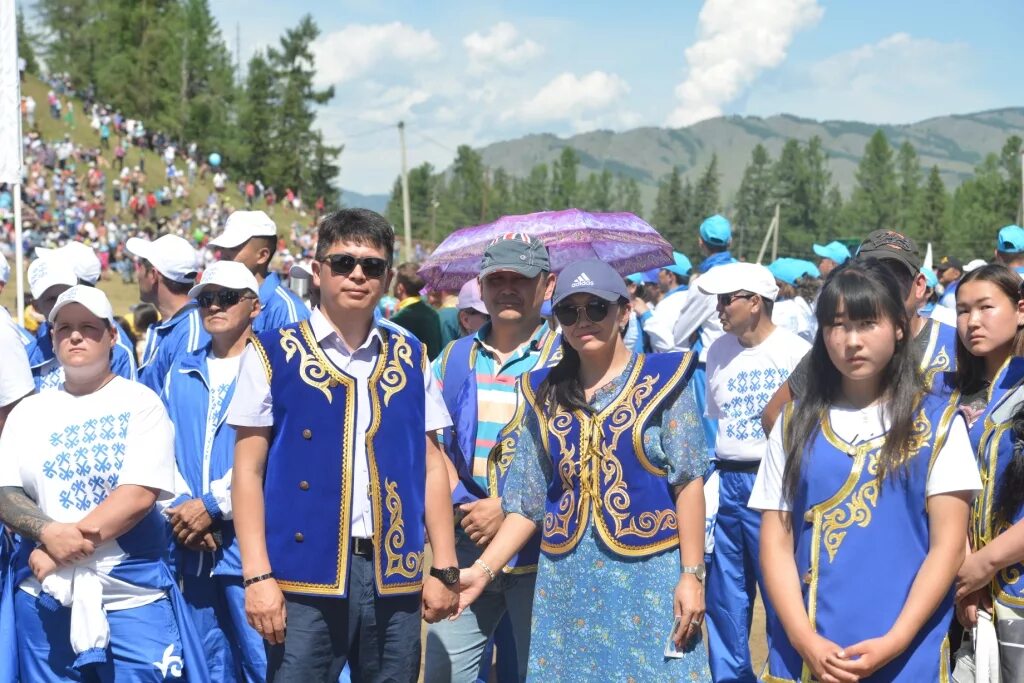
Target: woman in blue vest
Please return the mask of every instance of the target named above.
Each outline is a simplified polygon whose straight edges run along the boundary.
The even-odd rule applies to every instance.
[[[826,683],[854,681],[948,681],[949,648],[946,633],[953,611],[953,580],[964,555],[969,504],[980,483],[964,422],[946,396],[926,394],[911,339],[908,315],[892,273],[878,261],[869,259],[838,268],[827,280],[817,304],[818,333],[810,354],[812,379],[798,401],[789,404],[774,429],[749,504],[763,511],[760,552],[767,591],[782,627],[769,635],[769,655],[763,679],[774,683],[812,679]]]
[[[710,681],[707,658],[699,633],[704,611],[703,585],[704,505],[702,475],[707,466],[707,452],[690,378],[696,362],[691,354],[638,355],[625,346],[622,333],[629,316],[629,298],[622,277],[602,261],[588,260],[573,264],[558,275],[552,307],[563,329],[563,359],[556,365],[520,378],[520,414],[503,500],[506,517],[499,532],[476,564],[463,570],[460,606],[469,605],[541,525],[542,540],[532,623],[529,679],[540,680]]]
[[[957,613],[964,628],[976,625],[979,608],[993,618],[1000,643],[1000,662],[1004,681],[1016,681],[1024,677],[1024,584],[1019,580],[1024,570],[1024,529],[1022,507],[1024,500],[1024,458],[1019,445],[1024,438],[1024,359],[1019,358],[1024,350],[1024,299],[1019,275],[999,263],[972,270],[961,281],[956,292],[958,338],[954,396],[968,422],[970,436],[984,482],[981,494],[974,500],[969,531],[971,550],[958,573]]]

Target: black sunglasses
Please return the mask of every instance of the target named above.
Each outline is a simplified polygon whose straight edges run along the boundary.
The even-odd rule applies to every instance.
[[[200,293],[196,298],[199,307],[205,309],[211,307],[215,301],[219,307],[226,309],[233,306],[243,299],[254,299],[257,297],[251,296],[243,296],[242,292],[235,290],[221,290],[217,292],[208,292]]]
[[[363,274],[369,278],[380,278],[387,272],[389,264],[387,260],[375,257],[357,258],[348,254],[333,254],[321,260],[328,264],[334,275],[346,276],[352,273],[357,265],[361,267]]]
[[[573,306],[566,304],[559,304],[553,308],[553,312],[556,318],[562,326],[571,326],[577,324],[580,318],[581,312],[584,312],[588,320],[594,323],[598,323],[604,320],[608,315],[611,305],[609,302],[598,299],[592,299],[582,306]]]
[[[758,295],[754,294],[743,294],[731,293],[729,294],[721,294],[717,295],[718,305],[724,307],[728,307],[731,303],[737,299],[749,299]]]

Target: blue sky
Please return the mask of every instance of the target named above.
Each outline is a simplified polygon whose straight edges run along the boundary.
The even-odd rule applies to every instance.
[[[347,145],[342,156],[341,186],[365,193],[388,192],[399,167],[397,130],[388,127],[403,118],[407,124],[410,167],[426,161],[445,168],[458,144],[479,145],[545,131],[563,136],[599,128],[622,130],[639,126],[685,125],[720,114],[768,115],[788,113],[811,118],[906,123],[934,116],[1024,105],[1019,30],[1024,24],[1024,1],[1008,0],[927,2],[922,0],[684,0],[635,3],[454,1],[374,2],[367,0],[212,0],[211,7],[232,50],[238,28],[243,63],[257,50],[275,43],[282,32],[308,11],[322,29],[315,51],[322,83],[335,85],[336,98],[320,112],[320,123],[330,141]]]

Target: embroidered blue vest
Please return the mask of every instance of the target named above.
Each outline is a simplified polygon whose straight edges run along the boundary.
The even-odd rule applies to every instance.
[[[443,430],[445,450],[454,464],[464,491],[462,500],[454,500],[458,487],[453,495],[453,504],[502,495],[506,476],[521,429],[517,428],[522,420],[523,406],[519,404],[511,421],[500,433],[488,459],[487,474],[487,491],[483,491],[473,476],[473,463],[476,445],[478,421],[478,402],[476,368],[477,345],[473,334],[455,340],[446,347],[441,357],[442,394],[454,426]],[[528,573],[536,570],[540,549],[539,531],[505,566],[506,573]],[[543,337],[534,369],[553,367],[562,358],[561,334],[549,333]]]
[[[877,477],[879,456],[885,436],[854,445],[848,444],[834,434],[826,417],[803,458],[803,472],[791,510],[797,569],[801,577],[806,611],[814,631],[843,647],[888,632],[903,608],[913,582],[929,548],[929,527],[926,506],[926,484],[934,458],[944,443],[957,406],[944,397],[925,394],[914,422],[914,446],[906,456],[904,474],[893,474],[880,483]],[[949,681],[947,629],[953,612],[953,586],[903,654],[871,676],[867,681]],[[812,674],[777,623],[768,639],[770,646],[764,681],[810,681]],[[791,403],[782,419],[787,420],[793,408]],[[864,609],[863,600],[870,599],[871,609]]]
[[[928,342],[922,355],[920,367],[925,381],[926,388],[933,389],[936,385],[936,379],[941,380],[943,373],[955,370],[956,366],[956,346],[957,332],[955,327],[943,324],[936,320],[931,320]]]
[[[346,598],[350,557],[352,491],[357,401],[355,379],[335,366],[318,345],[307,320],[261,334],[251,342],[262,358],[273,396],[273,425],[264,485],[267,553],[279,585],[285,592]],[[428,371],[425,350],[415,338],[387,321],[377,322],[381,340],[377,362],[368,382],[372,415],[366,438],[366,454],[370,474],[376,590],[380,596],[414,594],[422,588],[426,461],[424,372]]]
[[[983,487],[973,502],[969,529],[972,548],[977,551],[1016,523],[1024,519],[1024,509],[1018,511],[1010,521],[996,521],[994,513],[995,499],[1014,453],[1015,446],[1012,425],[1013,415],[1024,400],[1024,358],[1013,358],[1000,372],[992,385],[989,403],[983,415],[978,418],[970,432],[972,444],[978,459]],[[991,584],[992,598],[1007,606],[1018,609],[1024,607],[1024,563],[1015,563],[997,572]]]
[[[530,373],[521,385],[529,406],[539,415],[541,433],[549,436],[543,444],[552,461],[553,477],[548,489],[540,550],[552,557],[567,554],[575,548],[592,520],[599,536],[611,551],[623,557],[649,556],[678,546],[678,526],[673,499],[663,470],[654,466],[644,454],[643,431],[653,415],[686,385],[696,366],[696,357],[691,353],[638,355],[629,377],[616,399],[598,413],[569,412],[558,406],[552,414],[537,405],[536,392],[550,371],[546,369]]]

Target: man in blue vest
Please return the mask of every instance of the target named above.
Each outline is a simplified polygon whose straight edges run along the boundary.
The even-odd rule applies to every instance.
[[[231,483],[236,431],[224,421],[233,394],[241,357],[260,307],[257,280],[242,263],[223,261],[211,265],[189,295],[197,300],[204,327],[211,337],[211,342],[196,352],[178,357],[168,374],[162,397],[175,428],[175,459],[184,487],[167,513],[178,543],[177,564],[183,593],[198,631],[202,634],[206,658],[214,680],[263,683],[266,673],[266,656],[261,636],[247,623],[240,557],[232,520]]]
[[[179,236],[167,234],[153,241],[130,237],[126,242],[126,249],[138,259],[136,272],[141,300],[156,307],[161,317],[160,322],[151,325],[147,331],[145,348],[139,363],[139,380],[159,395],[171,366],[180,355],[194,352],[209,343],[209,337],[203,328],[195,302],[189,297],[188,292],[195,283],[199,269],[197,253],[188,241]]]
[[[504,519],[501,507],[503,480],[494,464],[494,452],[500,433],[513,418],[517,407],[515,385],[517,377],[553,362],[559,355],[560,341],[541,318],[541,305],[552,293],[555,278],[550,272],[550,257],[541,240],[517,233],[499,237],[485,250],[480,271],[481,295],[490,318],[476,333],[449,344],[434,363],[434,372],[441,384],[445,402],[455,426],[444,433],[444,446],[458,476],[453,495],[459,527],[456,531],[456,546],[460,567],[470,567],[478,559]],[[470,683],[477,680],[486,646],[506,614],[513,634],[518,681],[526,680],[532,604],[539,547],[539,534],[510,565],[511,569],[489,585],[483,595],[456,620],[432,624],[428,633],[425,672],[426,683]],[[498,648],[507,647],[499,637]]]
[[[277,228],[272,219],[263,211],[234,211],[227,219],[223,232],[209,243],[211,247],[220,250],[220,260],[242,262],[258,280],[261,310],[253,325],[254,335],[309,318],[310,312],[299,296],[283,284],[279,275],[269,271],[270,264],[277,250]]]
[[[419,674],[421,613],[429,623],[452,615],[457,607],[459,574],[454,546],[451,490],[444,456],[437,443],[436,432],[452,424],[421,343],[405,330],[385,320],[374,321],[374,312],[393,275],[394,233],[385,218],[366,209],[344,209],[326,216],[320,223],[312,283],[320,289],[320,305],[308,319],[252,338],[243,356],[227,420],[237,430],[232,492],[235,531],[239,542],[247,619],[268,643],[268,681],[289,682],[335,681],[348,663],[354,680],[415,682]],[[424,544],[429,537],[434,567],[424,567]]]

